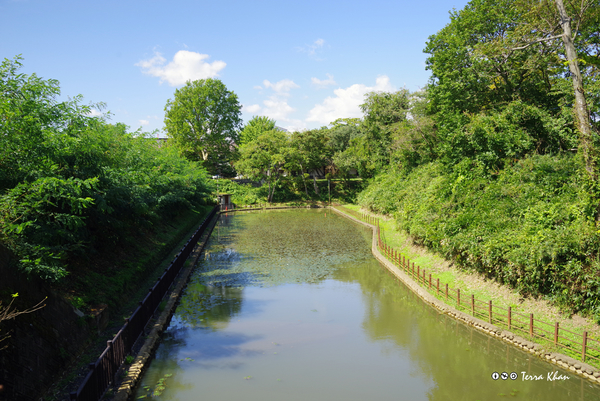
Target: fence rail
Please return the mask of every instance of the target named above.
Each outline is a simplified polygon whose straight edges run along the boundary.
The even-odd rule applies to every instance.
[[[218,206],[213,208],[206,218],[170,264],[133,313],[112,340],[108,341],[106,348],[95,362],[88,365],[89,371],[77,391],[70,393],[70,400],[75,401],[96,401],[101,398],[115,378],[116,373],[154,313],[198,241],[219,209]]]
[[[549,342],[558,348],[568,350],[570,354],[584,362],[589,362],[600,368],[600,341],[589,336],[586,330],[581,335],[560,327],[559,322],[550,323],[534,318],[534,313],[526,314],[513,311],[511,307],[504,308],[496,305],[490,300],[486,301],[476,299],[474,294],[467,295],[458,288],[452,288],[446,283],[442,282],[411,261],[385,242],[382,238],[379,219],[364,213],[360,213],[342,206],[335,206],[340,210],[376,227],[377,245],[384,256],[410,276],[418,283],[449,304],[454,304],[456,308],[495,325],[507,327],[509,330],[523,334],[533,340],[538,339]]]

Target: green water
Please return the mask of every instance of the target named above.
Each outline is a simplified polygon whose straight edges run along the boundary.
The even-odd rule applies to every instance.
[[[148,397],[163,400],[441,400],[600,400],[600,388],[578,377],[480,333],[433,310],[390,276],[370,254],[371,232],[329,211],[321,210],[286,210],[222,215],[203,258],[193,275],[161,344],[135,395],[136,399]],[[492,372],[517,372],[517,380],[492,380]],[[566,380],[547,380],[552,371]],[[529,376],[542,377],[538,380],[524,380],[523,372]]]

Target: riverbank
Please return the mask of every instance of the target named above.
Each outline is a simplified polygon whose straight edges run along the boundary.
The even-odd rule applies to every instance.
[[[474,273],[461,271],[447,261],[424,248],[415,246],[407,235],[394,229],[392,220],[386,216],[376,215],[353,205],[346,205],[335,209],[362,224],[368,224],[352,215],[358,212],[372,219],[378,219],[383,241],[391,249],[395,249],[406,258],[420,267],[424,275],[425,270],[429,273],[436,284],[437,279],[452,283],[452,287],[459,287],[463,293],[464,304],[468,303],[471,295],[479,299],[491,300],[494,306],[509,307],[516,313],[534,314],[537,320],[546,320],[550,322],[559,322],[560,329],[565,329],[580,335],[587,331],[587,339],[599,339],[600,327],[593,321],[577,315],[568,315],[546,300],[540,299],[524,299],[515,291]],[[581,355],[564,348],[554,346],[551,341],[537,338],[533,340],[520,337],[511,332],[468,315],[443,302],[444,295],[439,296],[436,286],[421,286],[399,270],[402,281],[407,281],[414,285],[414,290],[429,303],[443,311],[494,336],[499,337],[554,363],[571,370],[595,382],[600,383],[600,367],[581,363]],[[374,252],[379,253],[381,262],[396,269],[390,258],[385,256],[374,245]]]

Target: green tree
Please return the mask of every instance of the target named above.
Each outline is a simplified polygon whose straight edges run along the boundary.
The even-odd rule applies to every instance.
[[[530,1],[528,7],[518,6],[519,0],[472,0],[463,10],[451,12],[451,23],[429,38],[425,52],[430,54],[426,64],[432,74],[427,90],[428,110],[435,123],[437,141],[436,152],[446,163],[455,164],[466,158],[475,159],[489,169],[500,168],[506,160],[534,153],[544,154],[561,152],[573,148],[574,128],[573,114],[567,104],[571,103],[572,93],[568,88],[567,71],[554,45],[524,46],[517,52],[515,48],[534,4]]]
[[[380,170],[389,164],[392,144],[393,132],[398,129],[399,125],[406,120],[410,102],[408,90],[404,89],[395,92],[374,92],[368,93],[365,97],[365,101],[360,107],[364,114],[363,123],[363,128],[365,135],[364,145],[374,167],[377,171]]]
[[[507,60],[513,58],[522,52],[532,50],[538,53],[545,53],[553,56],[547,61],[555,76],[563,76],[572,80],[572,91],[568,101],[572,108],[579,137],[578,149],[589,177],[595,182],[598,176],[597,161],[598,153],[594,141],[587,98],[598,98],[598,77],[600,64],[599,39],[598,27],[600,23],[600,3],[593,0],[584,0],[576,3],[570,2],[565,3],[561,0],[515,0],[513,6],[520,18],[519,24],[512,30],[486,46],[489,54],[494,52],[494,47],[499,46],[495,52]]]
[[[324,167],[331,165],[333,155],[329,146],[329,141],[326,128],[317,129],[292,133],[291,146],[295,164],[299,167],[304,181],[306,177],[305,174],[309,174],[312,170],[314,193],[319,195],[319,190],[316,181],[316,174],[325,175]],[[305,190],[307,193],[305,180],[304,182]]]
[[[223,166],[219,165],[228,159],[239,140],[239,130],[242,123],[241,116],[241,107],[236,94],[228,90],[220,80],[210,78],[205,80],[187,81],[185,86],[175,91],[173,100],[169,99],[165,107],[165,128],[168,136],[173,139],[176,145],[185,156],[191,160],[201,160],[211,174],[218,174]],[[214,154],[218,156],[211,158]]]
[[[362,120],[358,118],[340,118],[331,123],[331,128],[326,132],[329,139],[329,145],[333,152],[342,152],[348,148],[351,140],[363,134],[360,129],[362,122]]]
[[[240,139],[239,143],[240,145],[251,142],[257,138],[263,133],[269,131],[274,130],[276,122],[273,120],[265,116],[254,116],[245,126],[240,133]]]
[[[286,154],[289,154],[289,140],[287,136],[284,132],[275,129],[261,134],[254,140],[240,146],[239,151],[240,156],[235,164],[235,168],[244,175],[256,179],[265,180],[268,184],[268,194],[267,199],[270,204],[273,200],[275,190],[283,173],[283,169],[286,163]]]
[[[433,119],[427,112],[427,95],[426,91],[420,91],[410,94],[410,118],[399,123],[396,130],[392,133],[392,150],[393,152],[392,159],[403,168],[412,167],[437,159],[437,137],[435,125]]]
[[[81,104],[82,96],[75,96],[72,100],[60,102],[55,99],[60,95],[59,81],[55,80],[44,80],[35,74],[27,75],[17,73],[22,65],[20,56],[16,56],[13,60],[5,59],[0,65],[0,131],[2,138],[0,149],[0,192],[13,187],[23,180],[32,180],[47,174],[55,168],[52,164],[57,147],[95,120],[87,116],[92,107],[103,108],[102,104],[85,106]]]

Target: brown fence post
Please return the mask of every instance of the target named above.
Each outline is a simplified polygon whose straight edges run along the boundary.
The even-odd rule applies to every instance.
[[[490,300],[489,303],[489,322],[491,325],[492,321],[492,300]]]
[[[457,289],[457,309],[461,308],[460,307],[460,289]]]
[[[508,329],[511,330],[511,306],[508,306],[508,314],[507,318],[508,322],[507,321],[508,325]]]
[[[530,336],[533,336],[534,331],[533,326],[534,317],[533,313],[530,313]]]
[[[472,294],[471,299],[471,303],[472,315],[475,316],[475,298],[474,294]]]
[[[439,278],[435,279],[437,280],[437,294],[439,297]]]
[[[448,301],[448,285],[446,282],[445,289],[446,301]]]
[[[554,340],[554,344],[557,345],[558,345],[559,327],[559,322],[555,322],[555,327]]]
[[[584,331],[583,335],[582,348],[582,361],[585,362],[586,355],[587,339],[587,331]]]
[[[431,291],[432,282],[431,284],[432,279],[431,272],[429,275],[429,288]]]

